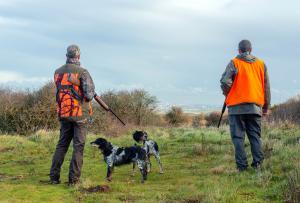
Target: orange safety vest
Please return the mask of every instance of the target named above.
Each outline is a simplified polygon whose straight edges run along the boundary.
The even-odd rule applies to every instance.
[[[79,80],[79,74],[77,73],[56,73],[54,77],[57,89],[56,102],[57,100],[57,111],[59,118],[77,117],[81,117],[82,115],[82,110],[83,96],[82,92],[78,86],[74,84],[69,81],[69,78],[73,77]]]
[[[265,97],[264,92],[264,82],[265,76],[264,63],[262,60],[258,60],[252,63],[247,62],[237,58],[233,59],[234,66],[237,70],[237,74],[235,76],[233,84],[227,96],[226,101],[226,106],[232,106],[244,103],[254,103],[260,105],[258,106],[263,106],[265,101],[264,100]]]

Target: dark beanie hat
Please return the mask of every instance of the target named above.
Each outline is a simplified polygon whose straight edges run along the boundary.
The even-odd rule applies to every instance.
[[[239,49],[242,53],[247,52],[252,50],[252,46],[250,41],[248,40],[243,40],[239,42],[239,46],[238,47]]]

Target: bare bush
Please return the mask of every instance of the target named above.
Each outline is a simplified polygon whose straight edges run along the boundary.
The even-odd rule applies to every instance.
[[[3,89],[0,91],[1,97],[1,101],[2,105],[0,108],[0,128],[2,132],[11,133],[25,134],[30,133],[39,129],[56,129],[58,125],[56,118],[56,112],[55,99],[53,96],[55,88],[53,83],[49,83],[37,91],[32,92],[28,91],[22,92],[15,92],[8,89]]]
[[[157,101],[156,97],[152,96],[147,92],[143,90],[134,90],[130,92],[128,91],[118,91],[120,92],[109,91],[101,95],[102,99],[121,117],[128,123],[140,126],[143,125],[148,125],[155,124],[157,116],[156,111],[157,105]]]
[[[217,111],[213,112],[212,112],[208,114],[205,117],[207,127],[208,126],[217,126],[221,115],[221,112],[215,112]],[[222,120],[221,124],[228,124],[228,117],[225,113],[222,118]]]
[[[0,109],[0,132],[14,134],[15,133],[25,135],[41,129],[49,130],[58,129],[59,127],[59,123],[57,118],[55,97],[56,89],[54,82],[50,82],[36,91],[12,91],[7,88],[0,89],[0,100],[1,104]],[[103,94],[102,97],[107,103],[119,116],[125,120],[128,126],[135,125],[157,125],[161,120],[160,116],[156,113],[156,107],[157,99],[144,90],[134,90],[132,91],[121,91],[117,92],[109,91]],[[125,131],[128,128],[122,128],[116,119],[109,113],[104,111],[97,103],[93,103],[94,109],[94,114],[93,116],[94,122],[90,125],[89,130],[95,133],[104,132],[108,134],[115,135]]]
[[[186,122],[187,119],[183,112],[182,108],[180,107],[173,106],[166,114],[165,117],[166,119],[169,124],[174,126],[178,126]]]
[[[300,96],[298,96],[288,100],[287,102],[277,105],[273,106],[271,110],[271,115],[268,117],[269,121],[273,121],[277,123],[279,122],[283,122],[288,121],[295,124],[300,124]]]
[[[192,127],[197,128],[201,127],[205,127],[206,125],[205,115],[202,113],[199,114],[194,116],[192,120]]]

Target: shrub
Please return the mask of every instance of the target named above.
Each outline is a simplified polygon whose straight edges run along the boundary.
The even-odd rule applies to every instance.
[[[41,88],[36,91],[12,91],[7,88],[0,89],[0,100],[1,104],[0,109],[0,130],[2,133],[19,134],[26,135],[38,130],[54,130],[59,128],[59,123],[57,118],[55,97],[56,89],[54,82],[49,82]],[[157,99],[144,90],[135,90],[131,91],[118,91],[120,92],[108,91],[101,96],[104,101],[129,125],[126,126],[137,125],[156,125],[162,120],[156,112]],[[129,129],[127,128],[123,128],[110,113],[104,111],[97,103],[93,103],[94,111],[93,117],[94,121],[90,126],[89,130],[95,132],[95,133],[104,132],[111,135],[116,135]]]
[[[115,113],[125,120],[128,124],[129,123],[140,126],[143,125],[150,125],[155,123],[157,119],[156,109],[157,107],[157,101],[156,97],[152,96],[147,92],[143,90],[134,90],[130,92],[128,91],[118,91],[120,92],[109,91],[101,95],[102,99],[115,111]]]
[[[167,121],[170,125],[177,126],[181,125],[182,124],[186,121],[186,117],[183,112],[182,108],[180,107],[173,106],[166,114],[165,117]]]
[[[271,113],[268,119],[269,119],[269,121],[281,122],[285,122],[287,121],[296,124],[300,124],[300,95],[298,96],[290,99],[286,102],[278,105],[273,106],[271,109]]]
[[[199,114],[193,117],[192,122],[192,127],[197,128],[201,127],[205,127],[206,125],[205,115],[202,113],[200,114]]]
[[[216,112],[212,112],[208,114],[205,117],[207,127],[208,126],[217,126],[221,115],[221,113],[219,112],[214,111]],[[222,118],[221,126],[223,124],[228,124],[228,117],[225,113]]]
[[[57,129],[58,125],[56,111],[55,98],[53,97],[55,90],[54,84],[50,82],[43,87],[37,91],[29,92],[31,91],[21,92],[14,92],[7,89],[3,89],[0,91],[1,101],[2,104],[0,108],[0,131],[8,133],[16,133],[24,135],[35,131],[39,129]]]

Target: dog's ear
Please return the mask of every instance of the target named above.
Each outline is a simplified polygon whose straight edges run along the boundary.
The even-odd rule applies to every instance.
[[[133,138],[136,142],[140,142],[141,140],[141,136],[142,138],[141,134],[142,136],[141,131],[135,131],[134,135],[133,133]]]

